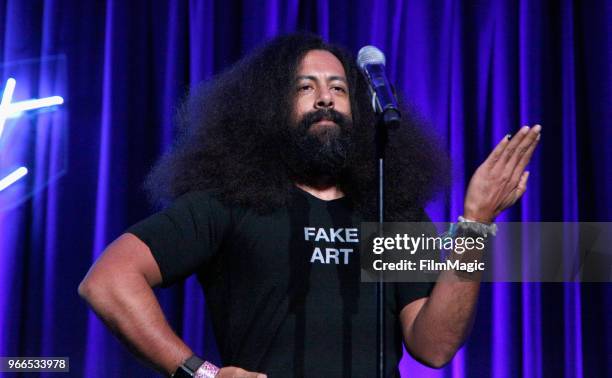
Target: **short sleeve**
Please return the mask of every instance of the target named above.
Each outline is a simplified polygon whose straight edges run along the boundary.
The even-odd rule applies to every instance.
[[[126,232],[133,234],[146,244],[150,249],[160,269],[162,277],[162,286],[166,287],[184,279],[199,269],[211,260],[218,251],[222,241],[228,231],[231,218],[227,209],[209,194],[205,192],[190,192],[178,198],[166,209],[147,218],[130,227]]]
[[[418,299],[429,296],[435,285],[435,282],[396,282],[395,285],[396,299],[398,307],[398,311],[400,311],[408,304]],[[428,223],[424,229],[424,233],[428,236],[437,236],[437,231],[426,212],[423,209],[419,218],[419,222]]]

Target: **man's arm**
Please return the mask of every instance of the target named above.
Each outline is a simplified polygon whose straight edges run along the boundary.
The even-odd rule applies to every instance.
[[[450,277],[453,273],[443,271],[442,275],[448,275],[437,282],[429,297],[419,299],[408,304],[400,311],[400,319],[403,330],[406,348],[417,360],[429,366],[436,368],[442,367],[449,362],[463,343],[469,334],[473,324],[480,283],[461,281],[456,277]]]
[[[84,298],[103,321],[120,340],[137,356],[163,374],[170,375],[188,358],[193,354],[191,350],[175,333],[166,321],[152,288],[162,282],[161,272],[148,246],[132,234],[125,233],[106,248],[104,252],[92,267],[78,288],[80,296]],[[238,376],[249,378],[266,378],[264,374],[247,371],[237,367],[229,366],[220,369],[216,377],[223,378]]]
[[[465,341],[471,330],[473,324],[480,284],[479,280],[463,280],[451,271],[445,271],[440,276],[429,298],[422,298],[406,305],[400,312],[400,316],[405,344],[410,353],[422,362],[430,366],[439,368],[448,363]],[[465,202],[465,218],[484,223],[492,222],[500,212],[514,204],[526,190],[528,173],[524,171],[532,155],[539,140],[541,127],[537,125],[531,129],[524,127],[510,140],[504,138],[475,173],[471,180],[467,190]]]
[[[152,288],[161,283],[161,274],[148,246],[135,236],[126,233],[110,244],[88,273],[79,286],[79,293],[90,305],[107,326],[136,354],[159,371],[166,374],[172,374],[182,362],[192,355],[192,351],[174,332],[166,321]]]

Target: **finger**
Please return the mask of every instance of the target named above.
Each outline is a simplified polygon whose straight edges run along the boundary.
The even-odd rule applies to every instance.
[[[236,368],[233,373],[232,376],[232,378],[253,378],[255,377],[251,374],[255,374],[240,368]]]
[[[487,164],[492,167],[500,158],[503,152],[509,143],[511,135],[510,134],[506,134],[502,139],[496,146],[494,149],[487,158],[486,161]]]
[[[519,144],[513,150],[512,155],[506,163],[503,169],[502,176],[510,179],[510,184],[512,188],[517,185],[518,179],[522,173],[522,170],[515,170],[519,162],[528,151],[532,144],[536,141],[541,129],[541,125],[536,125],[528,131],[526,135],[524,135]],[[512,174],[516,171],[516,175]]]
[[[253,372],[249,372],[245,371],[244,374],[240,375],[240,377],[249,378],[267,378],[267,375],[261,373]]]
[[[499,211],[502,211],[515,204],[526,191],[527,180],[529,176],[529,172],[527,171],[522,174],[520,179],[519,184],[513,189],[505,196]]]
[[[516,190],[516,194],[515,201],[519,199],[525,192],[527,188],[527,183],[529,176],[529,171],[525,171],[521,176],[518,184]]]
[[[517,148],[524,138],[529,132],[530,128],[527,126],[523,126],[511,139],[501,155],[500,159],[495,163],[494,169],[502,171],[510,159],[514,155]]]
[[[529,163],[534,152],[537,146],[541,136],[539,133],[536,138],[528,148],[527,150],[520,159],[515,168],[512,175],[511,183],[518,182],[524,170]]]
[[[513,155],[509,161],[509,165],[514,167],[520,160],[525,154],[533,143],[537,140],[538,135],[540,135],[541,127],[538,123],[530,129],[519,144]]]

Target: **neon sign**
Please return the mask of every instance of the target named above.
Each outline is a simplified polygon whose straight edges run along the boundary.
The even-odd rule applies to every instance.
[[[20,117],[27,111],[46,108],[63,104],[64,100],[61,96],[54,96],[24,100],[25,101],[12,102],[13,96],[17,81],[13,78],[9,78],[6,83],[0,104],[0,140],[4,132],[5,125],[7,119]],[[0,179],[0,192],[4,190],[16,182],[28,173],[28,169],[22,166],[16,169],[11,173]]]

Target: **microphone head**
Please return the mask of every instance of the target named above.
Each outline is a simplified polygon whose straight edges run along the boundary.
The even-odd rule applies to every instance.
[[[365,65],[372,64],[379,64],[384,66],[386,62],[385,55],[381,50],[376,47],[371,45],[368,45],[361,48],[358,53],[357,62],[358,66],[363,70],[365,69]]]

